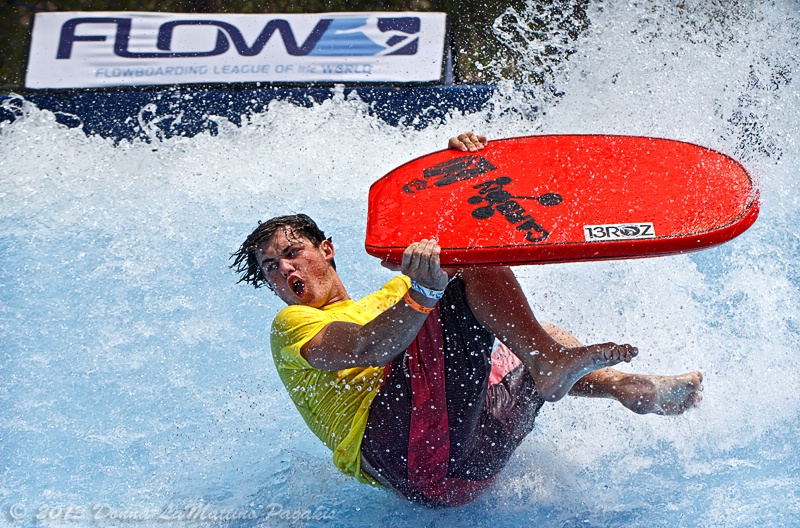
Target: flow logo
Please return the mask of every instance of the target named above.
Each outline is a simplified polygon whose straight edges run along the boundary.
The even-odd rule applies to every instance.
[[[274,34],[279,35],[288,54],[294,56],[339,57],[401,55],[416,55],[418,48],[421,21],[420,17],[359,17],[321,18],[303,41],[299,43],[289,20],[278,18],[269,20],[254,40],[249,44],[238,27],[231,22],[211,19],[197,19],[171,20],[160,25],[156,33],[155,46],[158,51],[130,51],[130,42],[132,38],[133,17],[84,17],[68,19],[62,24],[56,59],[70,59],[76,42],[105,42],[109,38],[105,35],[91,34],[91,26],[101,24],[116,24],[114,36],[113,53],[120,57],[134,59],[199,57],[217,56],[225,53],[233,47],[240,56],[251,57],[260,54]],[[212,41],[207,42],[209,34],[208,30],[196,31],[195,47],[203,51],[180,51],[173,49],[173,35],[178,27],[183,32],[195,30],[203,26],[218,28]],[[143,40],[141,35],[134,35],[138,46]]]

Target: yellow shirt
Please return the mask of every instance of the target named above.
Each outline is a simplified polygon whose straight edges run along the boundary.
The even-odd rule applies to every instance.
[[[375,481],[361,471],[360,446],[366,427],[370,406],[380,386],[384,367],[362,367],[333,371],[314,369],[300,354],[301,347],[310,340],[329,323],[336,321],[349,322],[364,325],[398,302],[410,287],[409,278],[400,275],[386,283],[380,290],[357,301],[347,300],[319,309],[299,305],[286,307],[278,314],[273,322],[271,334],[271,347],[277,371],[291,398],[310,429],[333,453],[333,463],[345,474],[355,476],[359,481],[376,485]]]

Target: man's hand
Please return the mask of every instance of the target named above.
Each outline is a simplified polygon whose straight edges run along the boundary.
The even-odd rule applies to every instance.
[[[472,130],[456,137],[450,138],[448,145],[449,148],[464,152],[468,151],[473,152],[483,149],[488,143],[486,136],[480,135],[476,135]]]
[[[436,240],[423,239],[419,242],[412,243],[404,252],[401,267],[401,272],[422,286],[436,290],[443,290],[448,282],[448,276],[442,269],[440,265],[440,255],[441,249]]]

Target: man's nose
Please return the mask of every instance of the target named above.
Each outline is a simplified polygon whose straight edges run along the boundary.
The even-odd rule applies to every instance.
[[[280,272],[282,276],[287,277],[295,270],[294,266],[286,259],[279,259],[278,264]]]

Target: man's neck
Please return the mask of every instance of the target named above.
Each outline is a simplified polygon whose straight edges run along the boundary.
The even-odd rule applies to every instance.
[[[327,301],[323,306],[323,308],[340,302],[346,301],[351,299],[344,285],[334,269],[334,280],[332,285],[330,294]]]

